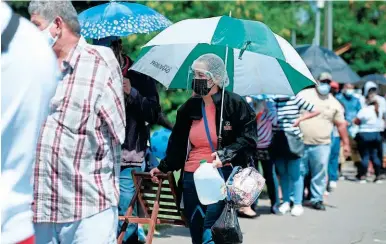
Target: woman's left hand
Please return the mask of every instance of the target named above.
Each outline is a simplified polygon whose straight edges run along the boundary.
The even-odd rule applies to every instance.
[[[223,167],[223,164],[219,158],[217,152],[213,152],[211,156],[212,156],[213,160],[212,164],[214,168],[219,168]]]

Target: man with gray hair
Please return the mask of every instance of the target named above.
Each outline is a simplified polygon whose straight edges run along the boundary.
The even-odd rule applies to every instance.
[[[119,179],[121,148],[125,135],[125,115],[122,76],[119,65],[113,53],[109,48],[87,44],[84,38],[79,35],[80,30],[76,11],[70,1],[32,1],[29,6],[30,19],[43,33],[52,47],[57,57],[61,72],[57,90],[55,95],[51,101],[51,111],[42,128],[40,137],[38,142],[34,175],[34,215],[33,220],[35,224],[36,238],[37,243],[116,243],[117,215],[117,208],[119,196]]]

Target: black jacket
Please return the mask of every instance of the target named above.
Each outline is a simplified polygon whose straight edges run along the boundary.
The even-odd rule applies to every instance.
[[[245,167],[249,163],[249,159],[253,154],[256,149],[257,137],[257,126],[255,114],[248,104],[239,95],[226,91],[225,93],[222,138],[221,149],[217,150],[220,160],[224,163],[232,163],[233,167],[238,165]],[[170,136],[166,154],[167,156],[163,159],[158,167],[160,171],[165,172],[172,171],[176,171],[184,168],[185,163],[187,156],[187,151],[190,128],[193,120],[200,120],[202,117],[201,107],[204,99],[197,97],[192,97],[180,107],[177,113],[176,123]],[[212,96],[216,109],[216,119],[217,137],[219,133],[221,102],[221,90],[218,93]]]
[[[155,80],[145,75],[130,70],[126,73],[125,77],[130,79],[132,87],[130,94],[125,94],[126,122],[125,140],[122,146],[122,148],[131,152],[134,151],[137,153],[145,153],[149,136],[149,132],[146,123],[153,124],[157,123],[161,111],[159,103],[159,98]],[[126,162],[121,164],[124,166],[130,166],[131,162]],[[138,164],[143,162],[132,162]]]

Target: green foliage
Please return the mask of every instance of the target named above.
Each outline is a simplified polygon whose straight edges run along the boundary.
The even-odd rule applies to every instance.
[[[298,44],[306,44],[311,43],[314,35],[314,15],[307,0],[294,2],[286,1],[239,1],[151,1],[139,2],[154,9],[167,17],[173,22],[191,18],[203,18],[230,14],[234,17],[261,21],[268,25],[275,32],[290,41],[291,30],[296,30]],[[386,43],[386,2],[366,1],[355,1],[351,4],[347,1],[334,1],[333,5],[334,23],[333,22],[334,32],[333,40],[334,48],[338,48],[348,43],[352,44],[351,50],[343,54],[343,58],[361,75],[373,73],[386,73],[386,53],[379,48]],[[177,108],[190,96],[189,92],[183,91],[167,91],[160,86],[159,88],[162,107],[170,120],[174,121]],[[124,49],[134,60],[139,53],[141,47],[157,33],[152,33],[145,35],[132,35],[123,39]],[[28,18],[28,2],[14,1],[9,3],[15,11]],[[294,13],[301,8],[309,13],[310,19],[302,25],[297,24]],[[97,1],[73,1],[78,12],[104,2]],[[369,45],[368,40],[375,40],[374,45]],[[323,34],[323,20],[321,30]]]

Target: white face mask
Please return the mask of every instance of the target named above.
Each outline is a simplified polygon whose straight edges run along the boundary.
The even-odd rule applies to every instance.
[[[53,47],[57,40],[58,40],[58,36],[54,37],[53,38],[50,32],[50,28],[55,24],[52,22],[43,30],[42,29],[43,36],[44,34],[47,39],[50,46]]]
[[[347,95],[350,96],[354,95],[355,91],[354,89],[347,89],[343,92]]]

